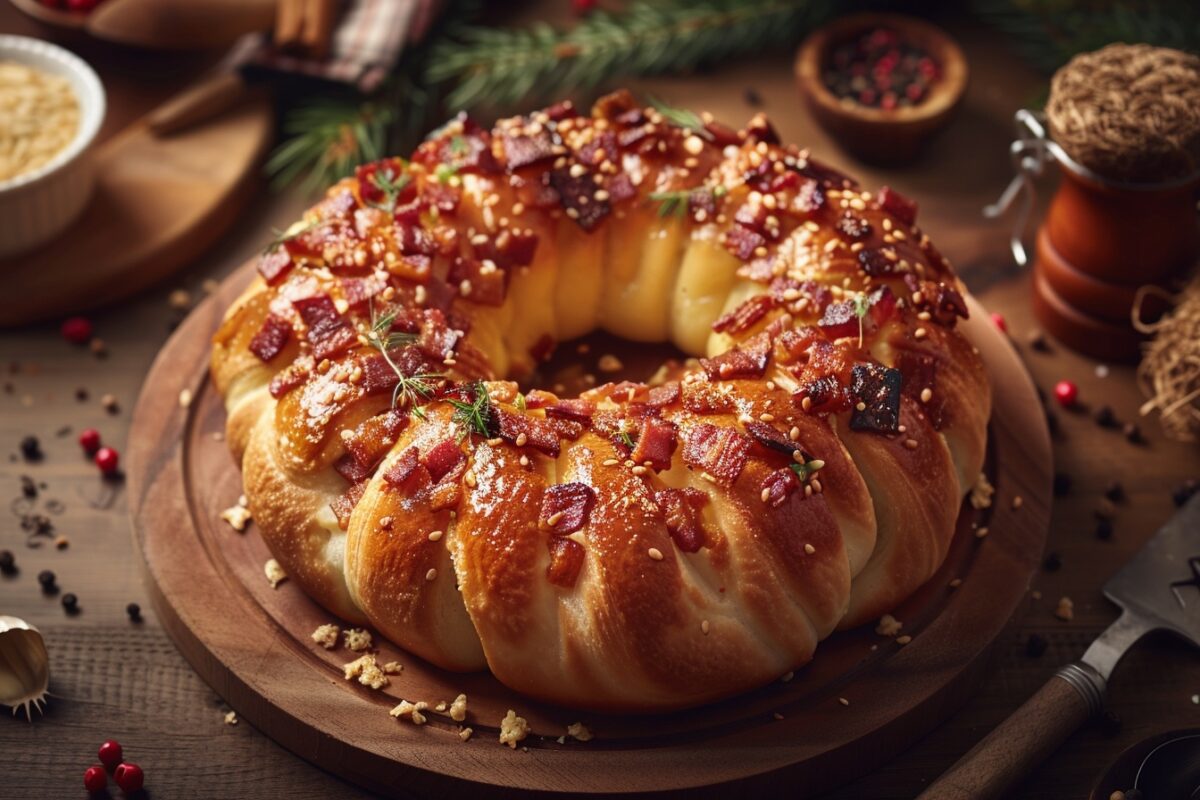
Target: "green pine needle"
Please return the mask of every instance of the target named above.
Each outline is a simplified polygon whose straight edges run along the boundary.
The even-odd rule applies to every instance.
[[[358,104],[326,99],[321,99],[311,104],[298,107],[288,114],[283,125],[285,140],[271,155],[266,164],[266,169],[276,187],[286,186],[299,179],[303,191],[316,191],[353,172],[358,165],[381,158],[386,151],[389,127],[395,119],[394,110],[371,102]]]
[[[455,409],[451,420],[460,425],[458,441],[462,442],[469,436],[489,437],[492,414],[491,404],[486,385],[481,381],[474,381],[466,387],[472,399],[469,403],[448,397],[447,402]]]
[[[818,459],[810,459],[803,463],[795,462],[790,463],[789,466],[796,475],[802,484],[825,466],[825,461]]]

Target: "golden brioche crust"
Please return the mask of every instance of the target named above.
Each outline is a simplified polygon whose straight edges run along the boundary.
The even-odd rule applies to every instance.
[[[303,590],[339,616],[363,623],[430,662],[451,670],[485,669],[520,692],[565,705],[616,712],[690,707],[761,685],[811,660],[821,638],[889,612],[935,572],[948,551],[960,502],[982,466],[991,394],[979,355],[955,326],[967,311],[950,265],[915,225],[916,205],[889,189],[873,194],[779,139],[761,116],[737,132],[704,117],[684,128],[617,92],[583,115],[566,103],[483,130],[461,117],[431,136],[409,161],[385,158],[335,186],[260,262],[260,277],[231,308],[214,340],[212,374],[227,403],[229,447],[242,464],[249,506],[275,558]],[[561,341],[599,327],[634,340],[671,341],[700,360],[662,384],[610,383],[570,400],[502,380],[526,375]]]

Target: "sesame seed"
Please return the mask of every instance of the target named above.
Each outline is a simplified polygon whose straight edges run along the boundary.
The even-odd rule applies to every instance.
[[[428,537],[428,541],[435,542],[441,539],[443,535],[443,530],[436,530],[429,533]]]
[[[912,635],[903,635],[896,638],[896,643],[902,646],[906,645],[912,641]]]
[[[986,537],[989,532],[989,528],[985,526],[977,529],[975,533],[976,538],[982,538]]]
[[[766,423],[772,422],[776,418],[771,414],[765,412],[759,415],[759,420]]]
[[[804,546],[805,553],[812,556],[816,551],[815,547],[810,543],[806,543]]]
[[[761,502],[765,503],[768,502],[770,496],[770,492],[769,488],[763,488],[760,494]]]
[[[1023,504],[1023,498],[1019,495],[1013,497],[1011,506],[1015,510],[1020,508]]]
[[[518,434],[515,440],[515,444],[519,447],[525,446],[528,440],[528,436],[523,432]]]
[[[918,327],[914,332],[914,338],[919,339],[925,338],[927,334],[927,330],[923,327]]]
[[[914,439],[910,438],[904,441],[904,447],[910,450],[914,450],[918,447],[918,442]]]
[[[664,557],[662,552],[658,549],[654,547],[650,547],[647,552],[650,558],[656,561],[662,561]]]
[[[843,697],[838,697],[838,702],[843,706],[849,707],[850,701]]]
[[[922,403],[928,403],[932,399],[933,393],[929,387],[925,387],[920,394],[920,399]]]
[[[962,578],[954,578],[948,584],[949,588],[954,589],[958,588],[962,583]]]
[[[610,458],[605,460],[601,463],[605,466],[617,466],[620,462],[616,459]]]
[[[701,630],[704,635],[708,635],[710,628],[710,624],[708,620],[704,619],[701,623]]]
[[[437,571],[436,568],[430,568],[427,572],[425,576],[427,581],[431,581],[435,579],[437,575]]]
[[[468,470],[464,476],[464,481],[469,487],[474,488],[477,486],[477,480],[475,475],[473,471]]]
[[[631,471],[634,475],[641,476],[645,475],[648,471],[646,467],[641,465],[638,465],[633,467]]]
[[[560,522],[564,515],[564,511],[556,511],[547,518],[546,522],[549,527],[554,527]]]
[[[520,456],[519,463],[522,466],[528,466],[530,462],[527,456],[523,454]]]

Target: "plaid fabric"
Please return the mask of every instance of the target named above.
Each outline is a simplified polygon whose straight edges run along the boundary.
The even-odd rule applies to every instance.
[[[346,0],[340,21],[332,39],[329,58],[322,60],[311,59],[282,52],[273,46],[268,34],[255,34],[240,42],[232,60],[237,65],[306,75],[356,85],[363,93],[376,89],[397,62],[406,43],[419,41],[427,32],[437,12],[438,0]]]

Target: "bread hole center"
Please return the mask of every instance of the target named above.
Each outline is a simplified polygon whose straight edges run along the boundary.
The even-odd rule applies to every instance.
[[[519,380],[521,390],[542,389],[564,397],[574,397],[596,386],[624,381],[656,384],[678,377],[686,367],[690,357],[670,342],[635,342],[601,331],[596,331],[582,337],[558,343],[550,357],[538,365],[532,374]]]

